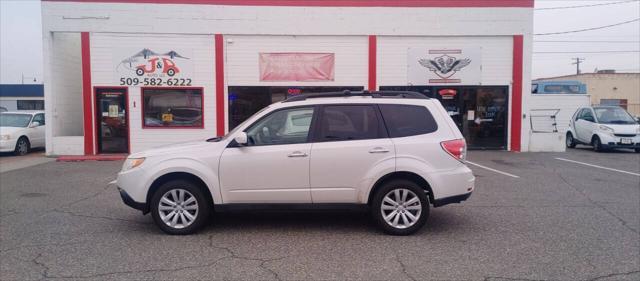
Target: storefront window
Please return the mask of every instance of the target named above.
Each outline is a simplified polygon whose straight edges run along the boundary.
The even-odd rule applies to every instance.
[[[365,88],[357,86],[291,86],[229,86],[228,90],[229,108],[229,129],[231,130],[261,109],[273,103],[282,101],[289,97],[306,93],[337,92],[345,90],[360,91]]]
[[[162,128],[173,127],[203,128],[203,111],[202,107],[203,101],[203,93],[201,88],[143,88],[142,93],[143,105],[144,126],[149,128],[158,127]]]
[[[44,110],[44,101],[42,100],[17,100],[17,109],[20,110]]]
[[[449,87],[441,86],[380,86],[381,90],[413,91],[423,93],[429,97],[438,99],[446,110],[465,138],[469,149],[506,149],[507,139],[508,101],[508,86],[453,86]],[[425,118],[424,122],[429,122]]]

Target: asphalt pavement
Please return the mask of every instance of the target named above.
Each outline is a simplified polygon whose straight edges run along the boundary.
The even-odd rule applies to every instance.
[[[520,153],[473,151],[468,154],[471,161],[484,167],[470,165],[477,177],[477,188],[468,202],[433,209],[426,227],[413,236],[398,237],[383,235],[363,213],[349,212],[245,213],[216,215],[202,232],[190,236],[167,236],[154,226],[151,217],[124,206],[114,186],[108,186],[123,162],[52,162],[21,169],[0,173],[0,280],[64,279],[121,280],[407,280],[640,280],[640,154],[629,152],[594,153],[585,149],[573,149],[565,153]]]

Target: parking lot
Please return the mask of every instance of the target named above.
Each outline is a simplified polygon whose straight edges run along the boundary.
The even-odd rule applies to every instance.
[[[470,166],[477,177],[477,189],[467,202],[433,209],[426,227],[414,236],[398,237],[384,235],[376,229],[365,214],[353,212],[248,213],[216,215],[204,230],[193,236],[167,236],[153,226],[151,217],[124,206],[114,186],[108,186],[123,162],[52,162],[0,173],[0,260],[0,280],[54,279],[101,279],[156,280],[160,279],[269,280],[621,280],[640,280],[640,154],[629,152],[594,153],[583,147],[563,153],[520,153],[473,151],[469,153]]]

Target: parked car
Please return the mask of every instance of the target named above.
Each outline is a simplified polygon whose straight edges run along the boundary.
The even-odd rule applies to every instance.
[[[566,134],[566,146],[572,148],[579,144],[592,145],[595,151],[601,151],[606,149],[621,148],[625,148],[634,149],[636,153],[640,153],[640,124],[626,111],[623,108],[615,106],[596,106],[590,107],[579,108],[574,114],[570,122],[568,130]]]
[[[296,96],[269,106],[248,119],[223,137],[154,149],[130,155],[118,175],[117,185],[124,203],[151,215],[159,228],[169,234],[192,234],[205,223],[212,210],[223,211],[241,208],[261,208],[265,207],[288,208],[359,207],[368,208],[377,224],[388,234],[407,235],[415,232],[425,224],[431,204],[435,207],[461,202],[469,198],[474,188],[475,177],[465,164],[466,144],[462,135],[439,101],[414,92],[347,92],[340,93],[309,94]]]
[[[17,155],[25,155],[33,148],[45,146],[45,117],[44,112],[40,111],[29,112],[21,111],[19,112],[4,112],[0,113],[0,152],[12,152]]]

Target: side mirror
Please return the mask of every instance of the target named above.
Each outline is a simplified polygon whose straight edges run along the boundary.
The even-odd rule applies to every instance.
[[[40,123],[37,121],[35,121],[31,123],[29,127],[32,128],[34,128],[40,126]]]
[[[247,132],[240,132],[234,139],[236,143],[237,143],[242,146],[247,145],[248,141],[248,137],[246,133]]]

